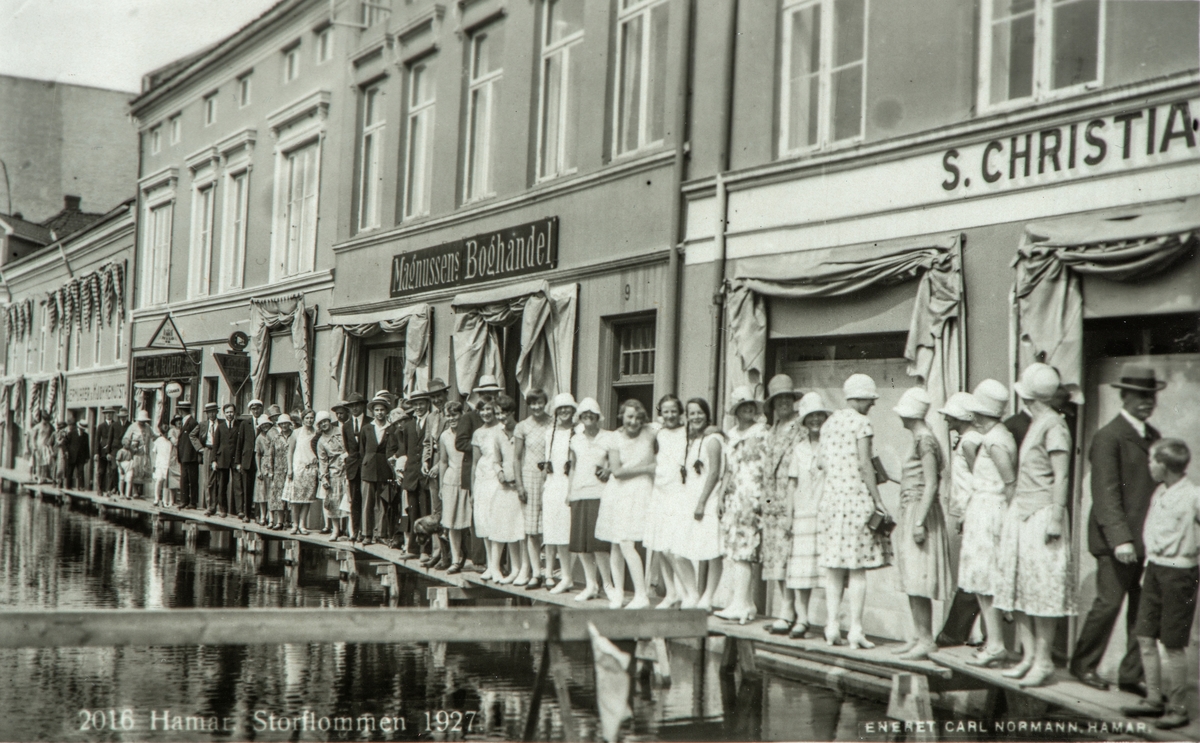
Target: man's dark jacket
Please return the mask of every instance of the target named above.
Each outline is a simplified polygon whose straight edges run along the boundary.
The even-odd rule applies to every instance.
[[[393,479],[391,466],[387,460],[394,452],[390,428],[384,430],[382,439],[378,438],[373,422],[366,422],[362,427],[359,433],[359,444],[362,456],[360,468],[360,477],[362,481],[377,483],[387,482]]]
[[[1088,547],[1092,555],[1111,555],[1115,546],[1132,541],[1139,558],[1144,558],[1142,531],[1152,495],[1157,484],[1150,477],[1148,455],[1151,444],[1160,438],[1160,433],[1147,423],[1145,438],[1119,413],[1115,418],[1095,433],[1090,450],[1092,506],[1088,526]]]

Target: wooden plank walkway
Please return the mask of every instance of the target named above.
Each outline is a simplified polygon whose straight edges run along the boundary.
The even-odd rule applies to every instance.
[[[1107,724],[1108,730],[1098,735],[1102,739],[1126,734],[1157,741],[1200,741],[1200,721],[1194,720],[1186,727],[1173,730],[1159,730],[1153,726],[1153,720],[1123,717],[1120,712],[1120,707],[1134,704],[1140,699],[1133,694],[1116,690],[1099,691],[1077,681],[1062,669],[1057,669],[1054,683],[1040,687],[1020,687],[1016,681],[1002,676],[1001,669],[989,669],[972,666],[964,662],[976,651],[968,647],[943,648],[932,655],[934,661],[958,674],[975,678],[1007,692],[1026,696],[1065,710],[1069,713],[1094,722]]]

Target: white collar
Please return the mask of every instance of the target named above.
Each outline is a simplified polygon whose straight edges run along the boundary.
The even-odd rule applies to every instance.
[[[1146,423],[1133,416],[1123,408],[1121,408],[1120,413],[1125,419],[1138,433],[1142,438],[1146,438]]]

